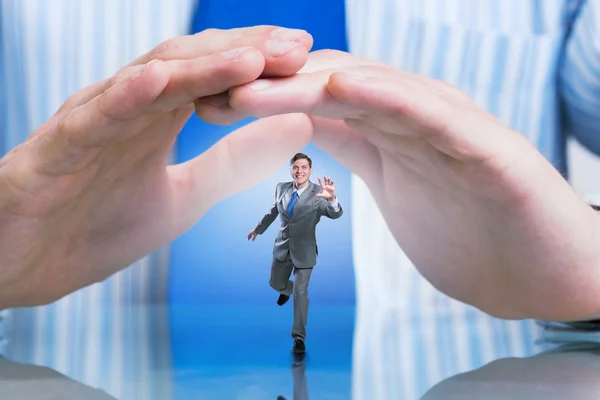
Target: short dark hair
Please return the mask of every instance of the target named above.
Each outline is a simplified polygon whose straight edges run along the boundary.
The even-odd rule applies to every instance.
[[[310,168],[312,168],[312,161],[310,157],[303,153],[298,153],[294,155],[294,156],[290,161],[290,165],[291,165],[296,161],[300,159],[306,159],[308,162]]]

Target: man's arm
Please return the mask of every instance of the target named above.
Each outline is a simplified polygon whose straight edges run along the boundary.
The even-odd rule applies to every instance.
[[[600,4],[595,1],[588,1],[583,4],[572,26],[572,31],[567,42],[564,61],[559,72],[559,88],[565,111],[568,131],[583,145],[596,154],[600,155],[600,44]]]
[[[320,216],[325,216],[332,219],[337,219],[344,213],[340,206],[337,199],[335,186],[333,180],[326,176],[322,180],[318,177],[319,185],[317,189],[317,205]]]
[[[330,201],[329,201],[322,197],[317,197],[318,206],[320,215],[325,216],[332,219],[336,219],[342,216],[343,211],[338,201],[337,197]]]
[[[260,235],[264,233],[277,217],[278,215],[277,202],[279,185],[278,185],[275,192],[275,199],[274,203],[270,209],[263,217],[256,227],[255,226],[254,232]]]

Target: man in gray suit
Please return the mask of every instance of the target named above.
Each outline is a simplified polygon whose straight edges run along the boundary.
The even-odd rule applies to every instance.
[[[294,181],[278,183],[275,193],[275,203],[254,229],[248,236],[248,240],[254,241],[257,235],[263,234],[275,219],[280,215],[281,225],[275,241],[271,269],[270,286],[280,293],[277,304],[283,306],[294,293],[294,322],[292,332],[294,341],[293,352],[302,354],[305,350],[306,327],[308,312],[308,287],[310,278],[318,253],[318,247],[316,243],[316,227],[322,216],[336,220],[344,213],[336,198],[334,182],[326,176],[316,185],[310,181],[312,170],[312,161],[306,154],[298,153],[291,160],[291,175]],[[293,270],[294,282],[289,279]]]

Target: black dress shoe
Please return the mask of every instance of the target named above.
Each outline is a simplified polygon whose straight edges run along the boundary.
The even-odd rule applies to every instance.
[[[307,350],[306,349],[304,342],[301,340],[297,339],[294,341],[293,352],[294,353],[303,353]]]
[[[277,301],[277,304],[280,306],[284,305],[289,299],[291,297],[283,294],[280,294],[280,295]]]

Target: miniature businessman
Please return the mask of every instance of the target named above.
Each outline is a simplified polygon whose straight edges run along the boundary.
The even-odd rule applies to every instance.
[[[275,219],[280,215],[281,225],[274,246],[270,282],[270,286],[280,293],[277,303],[280,307],[287,302],[293,292],[294,298],[294,320],[292,334],[294,340],[293,353],[304,353],[306,349],[305,344],[309,299],[308,298],[308,286],[318,253],[318,247],[316,241],[316,226],[323,215],[333,220],[342,216],[343,211],[336,197],[334,183],[329,177],[318,178],[319,186],[309,180],[312,173],[312,161],[306,154],[298,153],[290,160],[292,181],[278,183],[275,193],[275,202],[269,211],[249,234],[247,239],[254,241],[257,235],[263,234]],[[294,282],[289,279],[293,270]]]

